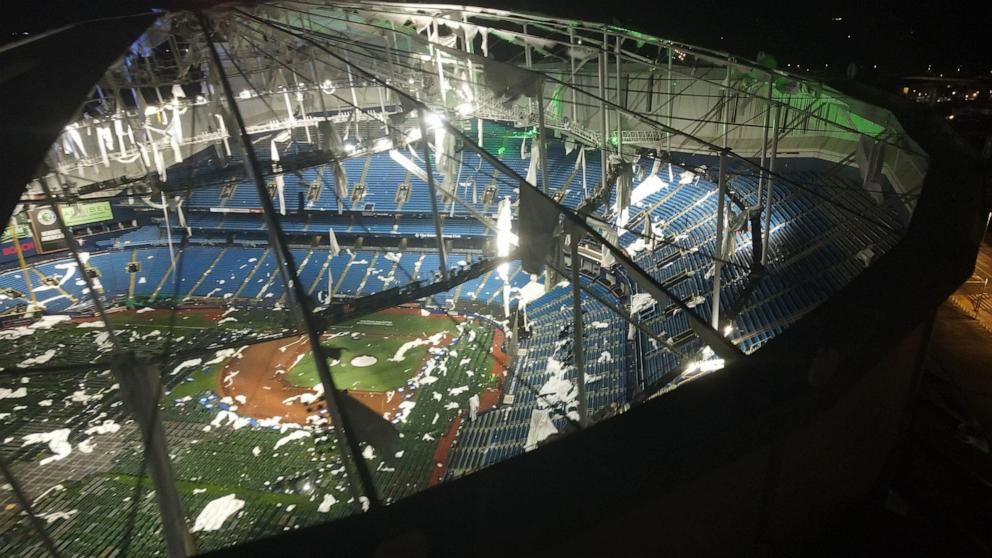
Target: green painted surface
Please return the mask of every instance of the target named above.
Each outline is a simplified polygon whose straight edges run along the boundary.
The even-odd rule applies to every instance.
[[[425,339],[442,331],[455,332],[455,324],[451,320],[385,312],[380,312],[331,328],[323,343],[327,346],[343,350],[339,360],[331,362],[331,370],[337,386],[341,388],[368,391],[387,391],[401,386],[415,373],[427,354],[427,344],[408,349],[399,361],[392,360],[405,343],[418,339]],[[288,373],[287,378],[290,383],[303,387],[312,387],[320,383],[312,353],[308,353]],[[377,361],[370,366],[356,366],[352,364],[353,358],[372,357]]]

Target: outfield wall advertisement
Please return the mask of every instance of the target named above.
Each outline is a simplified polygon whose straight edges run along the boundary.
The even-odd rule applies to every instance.
[[[67,249],[67,241],[60,228],[54,211],[51,207],[41,206],[30,210],[29,215],[36,242],[36,249],[42,253]],[[113,220],[113,212],[109,202],[98,202],[94,203],[81,203],[69,205],[59,208],[66,226],[70,228],[78,226]]]

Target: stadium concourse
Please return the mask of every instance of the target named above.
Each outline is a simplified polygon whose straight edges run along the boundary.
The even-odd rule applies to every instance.
[[[845,287],[899,241],[911,216],[927,160],[887,112],[775,68],[773,59],[753,62],[608,26],[479,9],[326,2],[316,5],[290,2],[160,14],[138,23],[77,117],[65,126],[10,217],[0,259],[0,450],[8,482],[0,488],[0,552],[6,555],[179,555],[212,550],[369,510],[544,446],[750,356]]]

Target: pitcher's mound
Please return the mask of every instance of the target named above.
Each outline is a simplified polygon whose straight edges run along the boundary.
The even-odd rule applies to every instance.
[[[361,355],[353,358],[350,362],[351,366],[356,367],[368,367],[373,365],[377,363],[378,359],[376,357],[369,355]]]

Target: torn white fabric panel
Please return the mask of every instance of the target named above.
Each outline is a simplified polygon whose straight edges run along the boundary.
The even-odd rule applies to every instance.
[[[244,507],[245,503],[243,500],[237,499],[234,493],[210,501],[197,517],[191,532],[208,531],[215,531],[220,529],[225,521]]]
[[[550,417],[550,412],[547,410],[534,409],[531,414],[528,432],[524,447],[525,451],[531,451],[536,448],[539,443],[554,434],[558,433],[557,427],[555,426]]]

